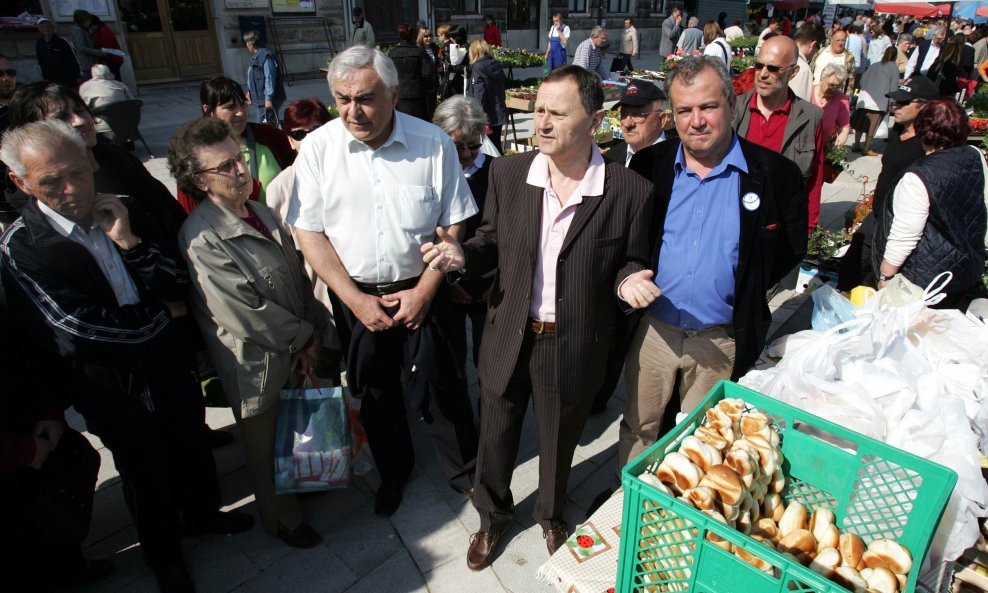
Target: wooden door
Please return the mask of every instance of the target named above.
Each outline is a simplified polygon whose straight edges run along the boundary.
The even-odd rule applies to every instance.
[[[366,20],[371,24],[374,30],[377,44],[398,42],[397,33],[397,26],[401,23],[408,23],[414,27],[418,19],[418,0],[379,0],[371,2],[365,2],[364,11]]]
[[[118,0],[119,15],[127,28],[126,40],[137,83],[162,82],[180,80],[198,80],[221,70],[214,32],[211,28],[211,21],[208,3],[204,0]]]

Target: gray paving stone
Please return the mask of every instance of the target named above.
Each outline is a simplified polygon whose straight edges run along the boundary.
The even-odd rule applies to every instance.
[[[419,572],[417,567],[406,550],[400,549],[371,572],[363,577],[356,583],[345,591],[345,593],[380,593],[384,592],[403,593],[430,593],[425,579]]]
[[[270,593],[280,591],[296,593],[341,593],[358,582],[358,577],[334,554],[323,545],[309,550],[296,550],[279,562],[258,573],[240,586],[224,590],[240,593]],[[203,588],[204,591],[220,591],[224,589],[209,589]]]
[[[549,558],[542,532],[538,526],[534,526],[514,535],[508,546],[496,559],[491,567],[506,591],[532,593],[548,593],[556,590],[553,587],[538,580],[536,573],[539,566]]]
[[[424,573],[464,555],[469,534],[443,499],[430,480],[424,476],[419,476],[408,482],[405,489],[402,505],[390,520],[396,531],[418,567]]]
[[[342,521],[321,532],[326,547],[341,560],[359,579],[370,574],[399,553],[407,556],[403,545],[390,521],[377,517],[373,511],[373,505],[369,502],[349,513],[346,521]]]
[[[486,593],[498,593],[510,591],[503,586],[495,572],[490,569],[476,572],[472,571],[465,565],[465,545],[460,557],[424,574],[428,589],[430,593],[463,593],[467,591],[482,591]]]

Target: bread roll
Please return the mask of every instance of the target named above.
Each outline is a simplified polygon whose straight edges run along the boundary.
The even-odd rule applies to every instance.
[[[781,494],[785,490],[786,479],[781,469],[777,467],[775,471],[771,474],[771,478],[769,484],[769,491]]]
[[[752,535],[759,535],[774,542],[778,542],[779,539],[781,539],[776,522],[772,518],[762,517],[761,519],[757,520],[752,529]]]
[[[696,436],[691,435],[684,438],[680,445],[679,452],[685,455],[704,472],[708,471],[710,466],[722,463],[722,456],[719,450],[697,438]]]
[[[836,518],[834,513],[832,510],[825,507],[820,507],[815,510],[810,517],[808,527],[809,531],[815,531],[817,528],[822,527],[827,524],[834,525],[836,524]]]
[[[744,414],[740,419],[739,426],[741,435],[746,437],[754,435],[764,435],[765,439],[770,438],[767,433],[772,430],[769,419],[763,414],[758,412]]]
[[[773,573],[773,565],[760,557],[741,547],[735,546],[734,551],[735,555],[760,570],[767,573]]]
[[[694,431],[693,436],[710,445],[719,451],[722,452],[726,450],[730,444],[719,431],[707,426],[701,426]]]
[[[801,563],[805,564],[814,557],[817,549],[816,542],[811,532],[805,529],[796,529],[783,536],[779,542],[779,549],[783,551],[787,551],[799,558]]]
[[[729,553],[733,553],[733,545],[728,541],[722,538],[716,534],[710,531],[708,531],[705,536],[706,540],[715,546]]]
[[[762,503],[762,515],[772,519],[777,523],[782,519],[785,509],[785,507],[779,494],[773,494],[767,494]]]
[[[725,430],[733,430],[733,420],[722,410],[716,406],[706,411],[706,425],[723,434]]]
[[[645,471],[638,477],[640,481],[647,484],[668,495],[673,496],[672,491],[658,479],[658,477],[650,472]]]
[[[834,547],[835,549],[839,544],[839,532],[835,524],[835,516],[832,510],[822,507],[814,511],[810,518],[808,527],[813,534],[818,543],[818,548]]]
[[[744,400],[737,398],[725,398],[719,402],[716,406],[719,409],[733,421],[738,421],[742,416],[746,407]]]
[[[753,485],[760,467],[757,457],[753,457],[749,451],[741,449],[732,449],[724,457],[723,463],[731,468],[741,476],[744,484],[747,489],[751,489]]]
[[[684,496],[689,504],[700,510],[709,510],[714,509],[717,502],[717,496],[714,490],[705,486],[698,486],[684,491]]]
[[[911,571],[912,561],[911,553],[902,545],[892,540],[886,539],[879,539],[871,542],[862,556],[862,560],[867,568],[884,567],[897,574],[906,575]]]
[[[699,468],[692,463],[687,456],[677,452],[673,452],[666,455],[656,473],[659,480],[667,484],[674,493],[681,495],[686,489],[695,487],[699,484],[701,476]]]
[[[741,500],[745,491],[742,480],[739,474],[729,467],[723,464],[719,464],[710,467],[707,472],[700,481],[700,484],[711,488],[716,491],[721,501],[727,504],[733,505],[737,505]]]
[[[830,579],[841,562],[841,557],[839,552],[836,548],[830,547],[819,548],[815,557],[808,566],[812,570]]]
[[[806,528],[806,510],[804,506],[798,502],[792,500],[786,508],[780,519],[778,520],[779,530],[783,537],[785,537],[794,531]]]
[[[735,528],[742,533],[746,534],[746,535],[750,533],[753,526],[753,523],[750,510],[746,509],[740,509],[735,523],[736,527]]]
[[[899,589],[899,584],[895,574],[886,568],[882,567],[877,567],[873,568],[865,568],[860,572],[861,576],[868,584],[869,589],[873,589],[881,593],[897,593]]]
[[[862,578],[856,569],[845,565],[843,565],[836,568],[833,580],[838,583],[853,591],[860,589],[867,589],[869,584]]]
[[[839,544],[838,548],[842,557],[842,565],[856,568],[860,567],[864,568],[862,562],[862,558],[865,548],[863,541],[856,534],[850,533],[842,533],[839,538]]]

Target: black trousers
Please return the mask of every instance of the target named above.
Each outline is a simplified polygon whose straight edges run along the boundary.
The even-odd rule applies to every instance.
[[[0,519],[6,544],[4,553],[0,555],[0,569],[6,590],[15,591],[48,591],[82,567],[81,543],[87,537],[92,516],[94,492],[100,464],[99,455],[82,435],[67,427],[58,445],[50,454],[40,469],[19,468],[0,476]]]
[[[198,525],[219,508],[220,493],[215,464],[204,426],[205,407],[194,375],[190,369],[173,371],[182,376],[166,379],[149,375],[149,385],[169,385],[167,392],[151,392],[155,410],[151,413],[141,400],[131,399],[119,406],[84,415],[89,430],[98,436],[113,454],[114,462],[120,474],[126,502],[132,516],[147,563],[153,566],[181,558],[182,523]]]
[[[629,315],[619,310],[616,315],[614,338],[608,357],[605,368],[604,382],[594,399],[594,410],[603,410],[612,396],[620,379],[621,374],[624,368],[627,352],[641,316],[637,311]]]
[[[364,396],[361,401],[361,418],[368,438],[368,442],[383,482],[402,484],[408,479],[414,468],[414,450],[408,421],[404,390],[401,379],[403,370],[403,345],[412,333],[402,326],[385,331],[386,346],[378,350],[373,364],[387,384],[381,397]],[[430,391],[429,408],[432,418],[426,426],[438,460],[451,488],[464,492],[473,487],[477,450],[477,430],[465,383],[452,375],[448,383]],[[335,295],[331,295],[339,335],[344,352],[348,352],[353,329],[360,321]],[[428,315],[443,315],[443,300],[437,296]],[[356,361],[347,359],[348,375]]]
[[[481,519],[481,530],[490,531],[502,527],[512,519],[514,507],[510,484],[517,457],[523,421],[530,397],[533,403],[538,434],[539,474],[538,492],[533,517],[544,530],[563,524],[567,487],[574,452],[594,399],[583,393],[560,393],[556,382],[558,354],[555,335],[527,332],[511,378],[504,393],[491,393],[481,388],[481,432],[474,500]]]

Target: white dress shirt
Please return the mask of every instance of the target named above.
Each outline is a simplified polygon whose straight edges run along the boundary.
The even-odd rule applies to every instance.
[[[464,176],[469,179],[470,177],[482,168],[486,158],[486,156],[482,151],[472,164],[463,170]]]
[[[627,146],[625,164],[626,167],[630,166],[630,162],[635,153],[635,151],[629,143]],[[657,144],[666,140],[666,135],[663,129],[658,138],[654,141],[652,145]]]
[[[919,51],[918,48],[912,52],[906,66],[904,74],[904,79],[908,79],[915,74],[926,75],[929,69],[940,53],[940,47],[935,45],[931,42],[923,62],[917,70],[917,64]]]
[[[132,305],[140,302],[138,291],[114,243],[94,221],[87,231],[76,223],[64,217],[38,199],[37,206],[57,233],[82,246],[92,255],[113,290],[119,306]]]
[[[296,179],[287,222],[299,230],[326,233],[348,273],[354,280],[366,283],[388,283],[419,276],[425,267],[419,248],[423,244],[432,240],[437,226],[447,227],[465,220],[479,212],[460,167],[456,149],[450,137],[434,125],[396,111],[392,132],[383,145],[376,150],[353,137],[339,118],[310,133],[303,142],[294,166]]]
[[[603,195],[605,174],[605,162],[598,147],[593,144],[590,164],[578,188],[568,199],[565,205],[561,204],[559,197],[552,189],[548,166],[548,157],[541,153],[537,154],[530,165],[526,182],[530,185],[542,188],[542,214],[540,240],[540,248],[537,256],[535,277],[533,281],[532,300],[530,307],[530,317],[537,320],[555,323],[556,281],[557,263],[562,246],[578,206],[582,203],[584,197]]]

